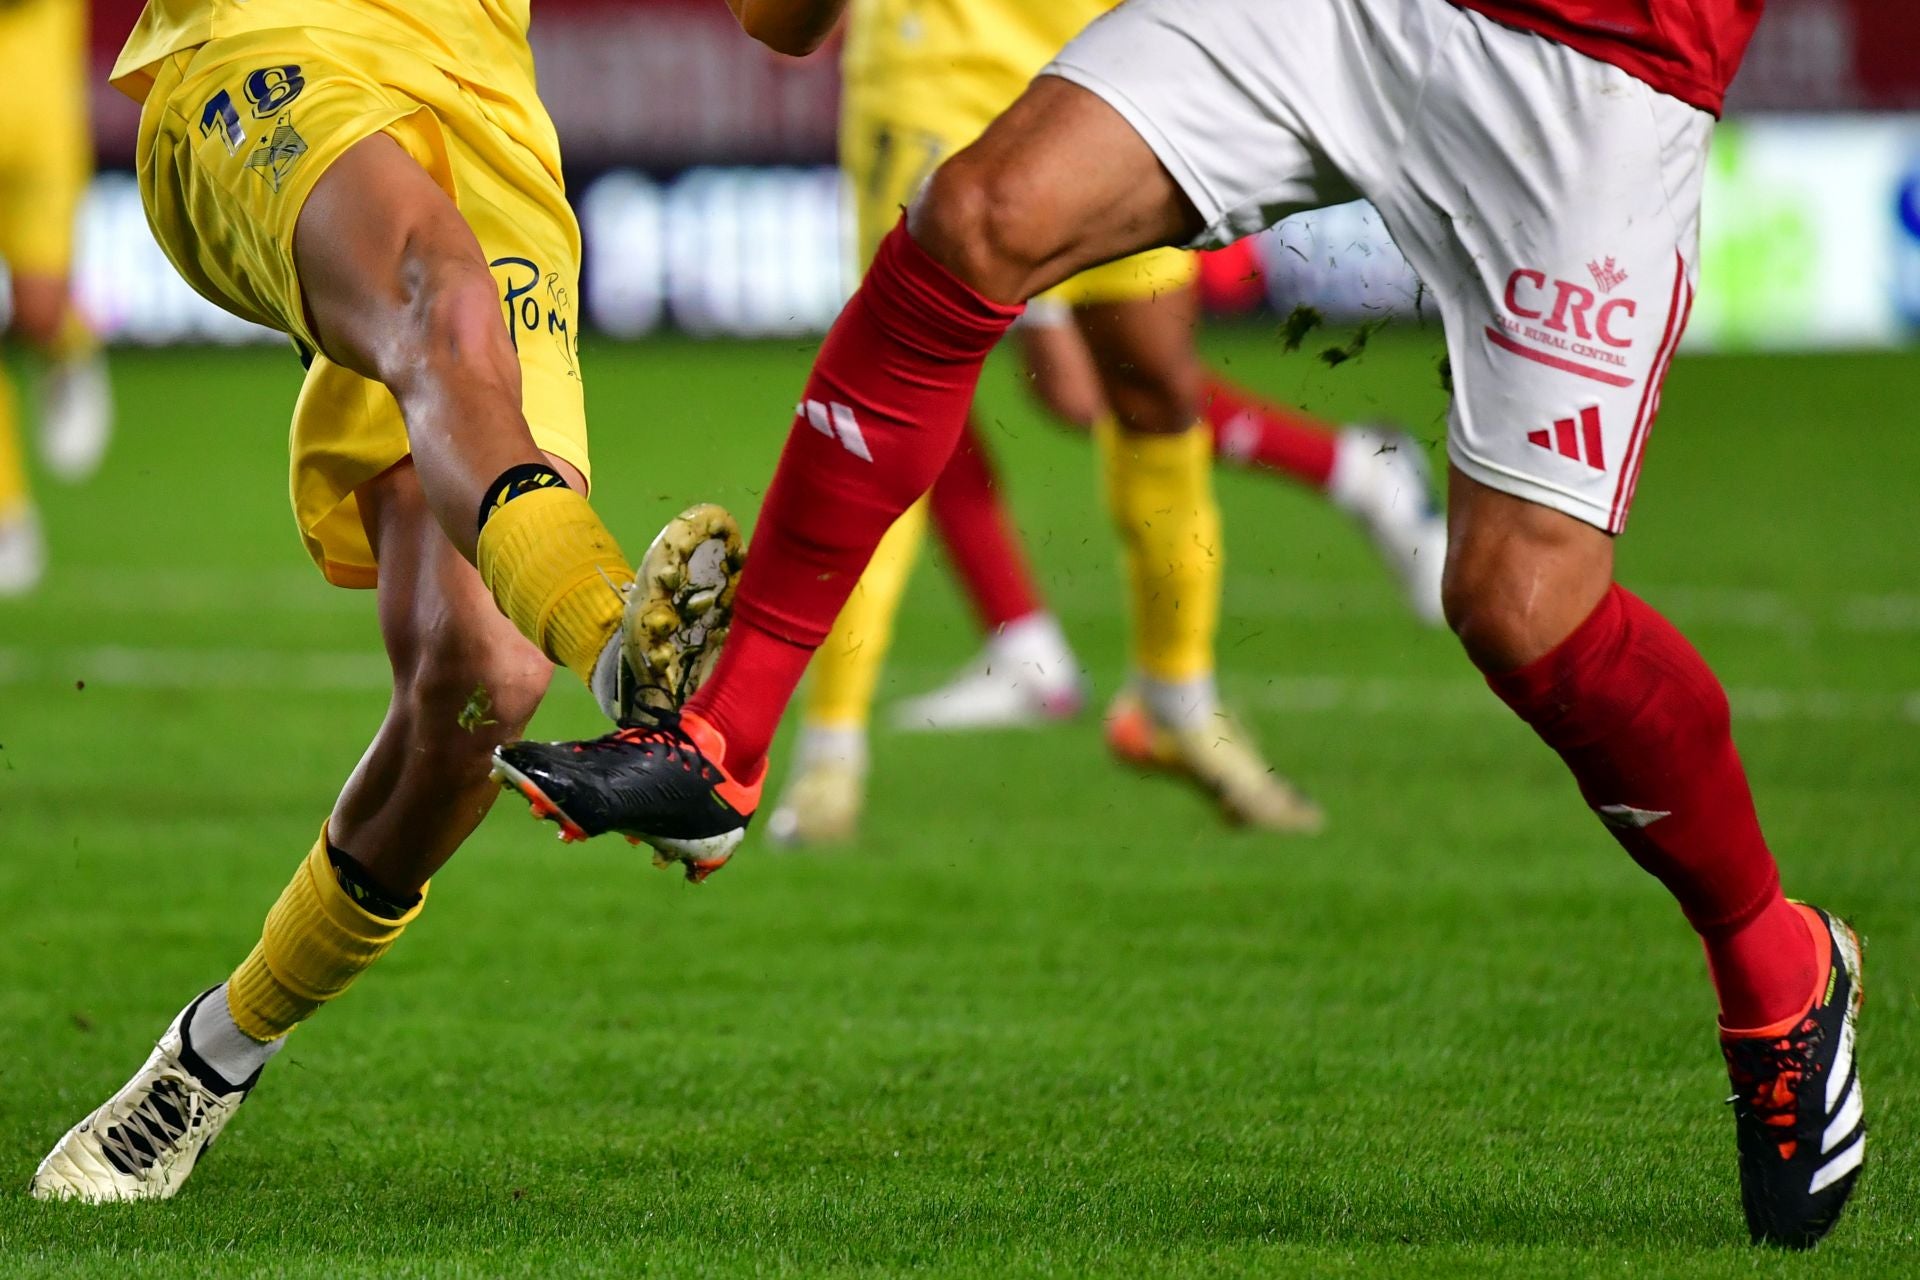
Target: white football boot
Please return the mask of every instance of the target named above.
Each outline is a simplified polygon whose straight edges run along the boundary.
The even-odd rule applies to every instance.
[[[1419,619],[1430,626],[1443,625],[1441,586],[1447,547],[1446,520],[1433,497],[1429,470],[1421,443],[1403,431],[1355,425],[1339,432],[1335,466],[1329,485],[1330,499],[1359,523],[1401,585],[1410,608]]]
[[[1161,771],[1186,778],[1212,797],[1224,817],[1235,825],[1294,835],[1318,834],[1326,824],[1322,808],[1272,768],[1247,729],[1232,717],[1218,711],[1189,726],[1177,727],[1159,724],[1138,692],[1130,687],[1118,694],[1108,708],[1104,728],[1108,749],[1120,760],[1142,770]]]
[[[905,731],[961,731],[1023,727],[1076,718],[1087,704],[1086,678],[1056,621],[1050,615],[1041,614],[1009,624],[989,639],[986,649],[946,685],[896,705],[892,717],[896,727]]]
[[[869,758],[865,731],[857,726],[803,724],[796,738],[790,775],[767,821],[767,838],[774,846],[789,849],[826,846],[850,841],[857,833],[864,806]]]
[[[30,1183],[30,1195],[40,1200],[75,1200],[98,1203],[169,1199],[178,1192],[207,1148],[223,1130],[256,1083],[259,1072],[239,1086],[222,1093],[204,1082],[213,1072],[190,1069],[186,1060],[195,1058],[183,1040],[182,1027],[204,994],[175,1017],[139,1072],[109,1100],[65,1134],[39,1165]]]
[[[49,470],[62,480],[75,482],[87,479],[99,469],[110,439],[113,421],[113,395],[104,357],[97,353],[81,357],[48,363],[40,385],[40,440],[42,455]]]
[[[46,566],[46,547],[33,507],[24,505],[0,519],[0,599],[23,596],[32,591],[42,579]]]

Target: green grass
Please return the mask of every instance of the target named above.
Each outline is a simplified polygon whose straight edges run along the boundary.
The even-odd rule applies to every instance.
[[[1758,1254],[1743,1245],[1703,961],[1673,906],[1582,811],[1556,760],[1500,711],[1444,637],[1415,627],[1352,530],[1315,500],[1253,476],[1223,478],[1231,561],[1222,648],[1228,693],[1333,817],[1326,836],[1297,842],[1227,832],[1182,788],[1118,773],[1090,725],[962,740],[883,735],[866,837],[834,854],[777,857],[755,842],[711,884],[693,891],[615,842],[566,849],[507,805],[437,881],[431,910],[376,974],[294,1039],[219,1149],[172,1204],[94,1210],[0,1195],[0,1273],[64,1275],[1471,1275],[1910,1275],[1920,1224],[1913,830],[1920,783],[1920,621],[1913,512],[1920,360],[1882,357],[1684,359],[1675,371],[1622,563],[1626,578],[1685,625],[1736,692],[1742,745],[1791,889],[1853,915],[1872,944],[1866,1060],[1875,1153],[1848,1221],[1811,1259]],[[123,441],[96,485],[45,496],[57,565],[41,597],[0,609],[0,1184],[17,1190],[58,1133],[124,1079],[171,1011],[241,956],[384,706],[370,598],[328,589],[306,565],[285,509],[284,427],[298,372],[277,352],[122,355]],[[660,344],[590,351],[600,507],[633,542],[694,496],[753,509],[809,356],[805,347]],[[1043,427],[1002,364],[988,376],[987,414],[1049,585],[1104,694],[1124,661],[1114,566],[1084,443]],[[1432,335],[1382,336],[1360,361],[1330,370],[1252,330],[1207,336],[1234,376],[1335,415],[1392,414],[1437,438],[1443,410]],[[968,621],[939,573],[923,569],[911,594],[890,693],[922,689],[973,650]],[[585,695],[561,688],[536,727],[559,735],[593,728]]]

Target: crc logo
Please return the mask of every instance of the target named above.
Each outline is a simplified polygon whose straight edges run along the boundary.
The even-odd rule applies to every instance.
[[[1519,321],[1536,322],[1540,328],[1562,338],[1552,345],[1566,345],[1578,354],[1612,363],[1620,362],[1618,357],[1582,344],[1598,342],[1615,351],[1626,351],[1634,345],[1634,336],[1623,326],[1637,315],[1637,301],[1627,297],[1602,299],[1592,288],[1569,280],[1551,279],[1538,269],[1522,268],[1511,273],[1504,290],[1504,309]],[[1619,272],[1615,285],[1625,280],[1625,272]]]
[[[573,305],[570,290],[562,284],[557,273],[543,272],[535,262],[521,257],[508,256],[494,259],[489,264],[500,287],[504,316],[514,348],[519,351],[522,336],[545,333],[551,336],[561,354],[569,376],[577,378],[577,341],[572,331]]]

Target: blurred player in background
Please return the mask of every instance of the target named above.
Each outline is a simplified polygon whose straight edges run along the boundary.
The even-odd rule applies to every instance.
[[[556,135],[536,92],[525,0],[150,0],[120,55],[113,83],[143,104],[137,154],[141,195],[158,241],[189,283],[223,308],[289,334],[310,365],[291,429],[293,513],[317,567],[336,585],[374,588],[394,683],[388,714],[242,964],[179,1012],[136,1077],[59,1141],[33,1175],[34,1196],[104,1202],[171,1197],[246,1097],[285,1038],[386,953],[423,909],[429,877],[453,855],[499,795],[489,776],[491,748],[522,733],[558,664],[574,671],[618,724],[671,716],[723,634],[739,560],[738,530],[718,507],[693,508],[667,526],[635,572],[585,497],[589,463],[577,334],[579,231],[565,197]],[[747,26],[778,47],[810,48],[838,18],[839,0],[739,0]],[[639,832],[695,879],[710,867],[708,840],[673,824]]]
[[[92,171],[92,146],[88,118],[88,11],[84,0],[0,0],[0,159],[0,255],[11,281],[6,336],[36,353],[44,363],[38,390],[40,453],[48,469],[64,481],[84,480],[97,469],[107,446],[112,416],[110,385],[96,339],[72,298],[71,268],[78,210]],[[45,550],[26,475],[14,390],[0,365],[0,597],[22,594],[34,588],[44,571]]]
[[[1111,514],[1122,542],[1134,642],[1132,681],[1108,711],[1107,741],[1122,760],[1189,776],[1214,796],[1229,820],[1285,831],[1314,830],[1320,813],[1270,769],[1244,728],[1221,712],[1214,684],[1214,639],[1224,567],[1220,521],[1209,478],[1213,455],[1262,466],[1324,493],[1366,530],[1422,618],[1438,624],[1445,535],[1420,449],[1405,433],[1369,427],[1337,429],[1235,389],[1202,364],[1191,339],[1198,316],[1195,255],[1166,248],[1094,269],[1034,301],[1016,332],[1034,390],[1053,416],[1095,435]],[[930,519],[987,636],[985,652],[953,682],[897,709],[902,728],[939,730],[1011,726],[1073,715],[1085,698],[1080,668],[1028,568],[975,419],[931,491],[890,530],[814,663],[790,780],[769,821],[769,835],[784,844],[822,843],[850,837],[863,807],[873,698],[900,600]],[[856,198],[861,258],[868,261],[927,175],[981,132],[1065,43],[1114,0],[854,0],[848,14],[840,152]]]
[[[1864,1165],[1867,1126],[1856,1049],[1862,973],[1858,938],[1842,919],[1786,898],[1733,736],[1728,695],[1703,657],[1663,615],[1615,581],[1615,537],[1624,530],[1665,378],[1689,318],[1698,271],[1700,198],[1715,120],[1761,13],[1757,0],[1132,0],[1088,26],[971,147],[944,163],[891,234],[822,346],[761,512],[726,651],[683,713],[647,744],[508,744],[501,755],[543,778],[549,802],[595,809],[595,826],[629,827],[699,812],[709,832],[744,831],[775,725],[886,529],[937,480],[963,430],[984,361],[1031,297],[1089,268],[1162,244],[1230,243],[1302,210],[1368,197],[1442,311],[1450,357],[1448,621],[1492,691],[1561,758],[1588,808],[1632,859],[1666,888],[1704,947],[1731,1093],[1741,1201],[1753,1241],[1807,1249],[1838,1222]],[[830,411],[824,434],[803,408],[813,403]],[[1616,1069],[1605,1052],[1588,1051],[1595,1073]],[[1628,1015],[1617,1034],[1644,1032]]]

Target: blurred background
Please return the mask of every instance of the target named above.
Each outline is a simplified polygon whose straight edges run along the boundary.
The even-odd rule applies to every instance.
[[[590,328],[624,338],[669,328],[701,336],[776,336],[824,331],[853,282],[849,207],[833,168],[839,68],[831,51],[807,60],[782,59],[741,37],[721,0],[535,0],[533,35],[544,97],[559,130],[586,242],[585,311]],[[1920,14],[1902,0],[1772,0],[1730,102],[1706,199],[1705,283],[1688,338],[1695,349],[1866,347],[1908,344],[1920,330]],[[139,0],[95,0],[93,106],[101,170],[85,215],[77,287],[105,336],[134,343],[243,342],[269,337],[196,299],[151,244],[129,173],[138,111],[106,84],[106,71],[140,8]],[[1207,276],[1208,305],[1227,313],[1313,305],[1335,320],[1401,313],[1415,306],[1414,280],[1368,210],[1356,205],[1280,227],[1243,252],[1214,261]]]

